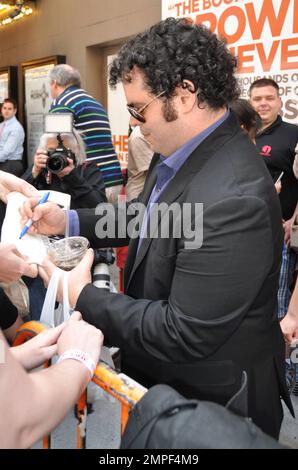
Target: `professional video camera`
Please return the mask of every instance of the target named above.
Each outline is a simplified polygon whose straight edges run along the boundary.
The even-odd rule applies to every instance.
[[[68,166],[68,158],[73,160],[75,166],[77,166],[77,161],[74,153],[70,149],[66,148],[61,137],[61,133],[73,133],[73,118],[71,114],[48,114],[45,118],[45,133],[57,133],[58,147],[55,149],[47,152],[48,158],[46,166],[48,171],[55,174],[61,172],[64,168]]]

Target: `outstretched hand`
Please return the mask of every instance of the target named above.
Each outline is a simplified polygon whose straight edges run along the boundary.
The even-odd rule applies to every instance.
[[[23,194],[28,197],[32,197],[38,195],[37,189],[24,180],[21,179],[9,173],[0,170],[0,198],[3,202],[7,203],[7,196],[10,192],[17,191]]]
[[[27,259],[29,259],[18,251],[15,245],[6,243],[0,243],[0,281],[6,283],[10,283],[18,280],[24,275],[34,278],[37,276],[37,266],[34,264],[28,264]]]
[[[78,349],[90,355],[96,365],[98,362],[103,342],[103,335],[101,331],[83,320],[82,321],[80,312],[74,312],[66,323],[66,325],[58,341],[58,355],[62,355],[65,351],[73,349]]]
[[[25,343],[19,346],[11,348],[11,351],[15,357],[22,365],[25,369],[30,370],[40,366],[45,362],[53,357],[58,351],[57,342],[62,332],[65,327],[65,323],[63,323],[55,328],[48,329],[43,331],[39,334]]]
[[[79,264],[73,269],[69,273],[69,287],[68,285],[69,302],[71,307],[74,308],[77,302],[79,296],[84,287],[88,284],[92,282],[91,272],[92,262],[93,264],[94,253],[92,249],[88,249],[85,255]],[[57,294],[57,300],[61,302],[63,299],[63,283],[64,271],[56,267],[50,260],[51,259],[46,258],[41,266],[39,266],[39,274],[42,278],[46,286],[47,286],[54,271],[54,270],[59,269],[60,273],[60,277],[58,289]]]

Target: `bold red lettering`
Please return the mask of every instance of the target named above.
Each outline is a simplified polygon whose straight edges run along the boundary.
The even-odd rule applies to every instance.
[[[246,22],[246,18],[243,10],[239,7],[230,7],[225,10],[221,16],[219,20],[218,27],[218,32],[219,36],[226,38],[228,43],[234,43],[238,41],[242,36],[245,30]],[[230,35],[225,31],[225,21],[231,16],[236,16],[238,23],[237,31],[234,34]]]
[[[186,0],[183,4],[183,16],[187,13],[191,13],[192,11],[192,7],[191,2],[192,4],[191,0],[189,0],[187,4]]]
[[[266,56],[263,43],[257,43],[256,46],[264,72],[272,70],[271,69],[271,67],[275,57],[280,41],[273,41],[269,54],[268,58]]]
[[[124,152],[128,152],[128,137],[129,136],[125,135],[123,137],[123,150]]]
[[[181,8],[183,4],[182,3],[182,2],[175,4],[175,6],[177,10],[177,16],[180,17],[181,15],[180,10],[180,6]]]
[[[199,4],[200,0],[193,0],[192,13],[194,13],[200,11],[200,7]]]
[[[199,24],[204,23],[207,21],[208,21],[210,25],[207,27],[213,32],[215,32],[216,27],[217,23],[217,19],[215,14],[211,13],[204,13],[206,14],[197,15],[196,18],[196,24]]]
[[[258,21],[256,18],[255,12],[255,8],[253,3],[246,4],[245,7],[247,14],[248,21],[250,25],[251,34],[254,40],[260,39],[263,31],[264,25],[267,17],[268,21],[272,35],[273,36],[280,36],[281,34],[287,12],[290,4],[290,0],[281,0],[281,4],[277,18],[275,12],[272,0],[264,0],[262,6],[261,12]]]
[[[293,34],[297,34],[298,32],[298,0],[294,0],[294,5],[293,22]]]
[[[297,69],[298,67],[298,60],[290,62],[287,60],[291,57],[294,57],[298,59],[298,48],[293,50],[289,50],[289,47],[294,45],[298,47],[298,38],[291,38],[282,41],[281,50],[281,70],[290,69]]]
[[[209,0],[204,0],[203,3],[203,10],[209,9],[211,6],[211,1]]]
[[[251,44],[252,45],[239,46],[238,49],[238,55],[237,53],[238,61],[238,68],[237,72],[240,73],[251,73],[255,71],[255,69],[254,65],[248,66],[244,66],[245,61],[246,62],[254,62],[254,56],[253,54],[245,56],[245,52],[254,51],[255,47],[255,45]]]
[[[113,143],[115,150],[118,145],[120,150],[121,150],[121,136],[118,137],[117,135],[113,134]],[[119,140],[116,139],[118,138]]]

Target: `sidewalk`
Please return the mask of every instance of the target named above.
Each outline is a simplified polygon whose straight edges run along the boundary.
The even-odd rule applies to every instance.
[[[291,397],[296,417],[296,420],[291,416],[287,408],[284,405],[284,418],[281,430],[280,438],[280,442],[285,445],[292,448],[298,449],[298,397],[291,395]]]
[[[87,416],[87,449],[115,449],[119,448],[120,442],[120,404],[114,399],[108,396],[97,387],[97,399],[94,405],[94,412]],[[76,420],[72,411],[60,426],[56,429],[52,435],[52,449],[76,449]],[[281,431],[280,442],[288,447],[298,449],[298,426],[297,419],[292,418],[287,409],[284,407],[285,416]],[[292,396],[292,400],[296,415],[298,417],[298,397]],[[41,443],[38,443],[34,448],[41,448]]]

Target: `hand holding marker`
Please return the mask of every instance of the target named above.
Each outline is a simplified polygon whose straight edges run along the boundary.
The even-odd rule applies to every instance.
[[[20,240],[27,232],[31,226],[33,222],[33,220],[31,219],[29,219],[23,228],[19,237]],[[37,205],[43,204],[43,203],[47,202],[47,201],[49,197],[50,193],[49,191],[45,193],[44,194],[40,200]]]

